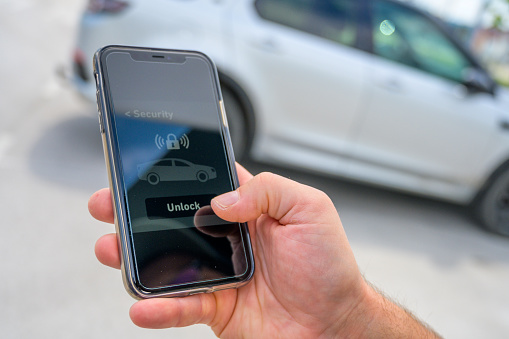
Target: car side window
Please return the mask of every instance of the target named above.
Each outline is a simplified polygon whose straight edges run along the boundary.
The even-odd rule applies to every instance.
[[[255,7],[261,18],[276,23],[324,38],[344,45],[353,46],[355,45],[357,37],[355,18],[355,1],[345,0],[256,0]]]
[[[186,163],[182,161],[176,160],[175,161],[175,166],[184,167],[188,167],[190,166]]]
[[[462,82],[464,78],[464,71],[472,65],[466,56],[454,44],[431,20],[417,12],[393,3],[382,1],[376,1],[373,8],[373,52],[382,57],[458,82]]]

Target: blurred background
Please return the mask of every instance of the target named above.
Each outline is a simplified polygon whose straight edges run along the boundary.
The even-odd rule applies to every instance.
[[[430,1],[278,1],[188,0],[119,1],[0,0],[0,194],[3,234],[0,238],[0,329],[4,338],[139,338],[214,338],[213,333],[205,326],[155,331],[140,329],[130,323],[127,310],[133,301],[123,289],[120,273],[98,264],[92,251],[96,238],[114,228],[91,219],[86,208],[89,195],[108,184],[98,125],[91,65],[92,53],[104,44],[124,44],[204,50],[218,65],[237,157],[251,172],[272,171],[324,190],[335,202],[360,267],[367,280],[420,317],[446,338],[506,338],[509,333],[509,238],[500,234],[507,234],[509,178],[506,163],[509,158],[507,86],[509,82],[509,4],[506,0]]]

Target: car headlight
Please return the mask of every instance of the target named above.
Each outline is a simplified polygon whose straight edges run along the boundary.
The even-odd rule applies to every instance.
[[[90,13],[118,13],[125,9],[129,5],[127,1],[117,0],[89,0],[88,4],[87,9]]]

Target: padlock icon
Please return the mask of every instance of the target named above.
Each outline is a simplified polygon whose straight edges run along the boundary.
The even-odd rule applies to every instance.
[[[166,145],[168,150],[176,150],[180,149],[180,144],[175,135],[171,133],[167,135]]]

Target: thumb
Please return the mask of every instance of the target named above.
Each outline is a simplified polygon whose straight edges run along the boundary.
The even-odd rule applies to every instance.
[[[337,213],[325,213],[335,209],[334,205],[325,193],[313,188],[271,173],[261,173],[250,180],[236,190],[216,197],[210,202],[215,213],[222,219],[234,222],[245,222],[257,219],[261,214],[266,214],[284,224],[293,224],[323,222],[334,222],[338,220],[324,220],[337,217]]]

